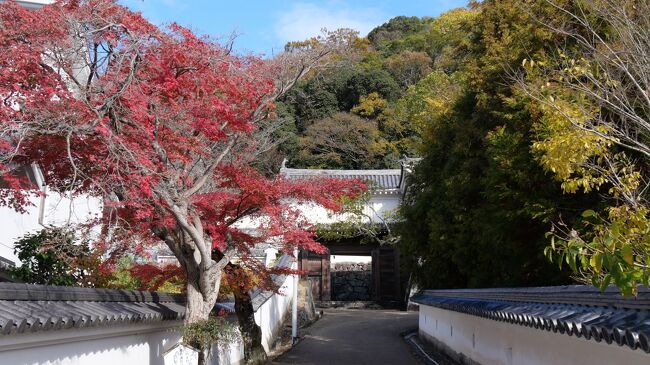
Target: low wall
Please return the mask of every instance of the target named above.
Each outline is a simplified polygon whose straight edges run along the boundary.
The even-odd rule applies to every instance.
[[[262,332],[262,344],[264,348],[268,353],[273,346],[286,317],[290,311],[292,303],[294,290],[294,276],[290,275],[282,275],[275,278],[275,282],[280,288],[279,293],[275,293],[267,292],[254,294],[253,301],[253,306],[255,310],[255,320]],[[291,256],[285,255],[279,259],[277,265],[288,268],[297,269],[297,263]]]
[[[33,365],[37,364],[50,365],[128,365],[132,364],[145,365],[170,365],[162,355],[182,340],[181,332],[182,320],[165,320],[147,323],[112,325],[108,324],[95,327],[49,330],[33,333],[23,333],[11,335],[0,335],[0,365]],[[275,276],[276,284],[280,285],[280,293],[262,292],[253,293],[253,303],[255,311],[255,320],[262,330],[262,344],[267,352],[271,349],[276,338],[290,309],[293,296],[293,276],[287,275]],[[212,365],[229,365],[242,364],[244,359],[244,351],[242,342],[235,342],[230,344],[214,346],[208,362]],[[296,263],[291,257],[285,255],[277,263],[285,267],[296,268]]]
[[[233,342],[233,343],[216,346],[218,345],[213,346],[211,355],[208,360],[208,365],[239,365],[244,363],[244,350],[243,346],[241,342]],[[175,364],[166,364],[164,365],[177,365]]]
[[[650,355],[642,351],[603,342],[590,341],[585,339],[480,317],[421,304],[419,311],[419,331],[421,339],[429,342],[462,364],[503,365],[547,365],[552,364],[593,365],[631,364],[650,364]]]
[[[164,358],[163,354],[174,345],[180,342],[182,337],[179,327],[183,325],[181,320],[168,323],[80,329],[70,329],[53,332],[45,332],[37,334],[24,334],[0,339],[0,364],[15,365],[31,365],[35,364],[50,365],[107,365],[126,364],[170,365]],[[239,343],[232,343],[221,346],[214,346],[209,359],[209,365],[233,365],[243,363],[244,357],[243,346]]]
[[[274,281],[279,287],[279,293],[267,292],[259,290],[253,292],[251,296],[253,307],[255,311],[254,317],[256,324],[260,327],[262,334],[262,345],[267,353],[272,349],[286,318],[290,311],[293,297],[294,279],[293,275],[276,275]],[[210,365],[235,365],[242,364],[244,360],[244,352],[243,343],[237,342],[229,345],[219,347],[214,345],[212,356],[210,360]],[[287,255],[283,255],[276,264],[276,266],[297,269],[297,262],[291,257]]]
[[[36,333],[28,333],[10,336],[4,336],[0,338],[0,364],[15,365],[30,364],[84,365],[91,364],[96,365],[137,364],[164,365],[163,354],[167,349],[180,341],[181,337],[178,327],[182,325],[182,321],[172,321],[154,324],[130,325],[79,329],[76,328]]]

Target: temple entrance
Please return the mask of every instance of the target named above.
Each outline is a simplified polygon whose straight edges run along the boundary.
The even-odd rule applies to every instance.
[[[329,252],[321,255],[308,252],[301,252],[300,263],[300,268],[305,272],[304,277],[311,281],[312,291],[314,299],[321,302],[336,301],[366,301],[371,300],[387,306],[399,306],[402,301],[402,292],[403,286],[400,279],[399,258],[399,252],[394,248],[368,244],[340,244],[326,243]]]

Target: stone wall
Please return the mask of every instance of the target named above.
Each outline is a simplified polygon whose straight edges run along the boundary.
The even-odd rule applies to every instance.
[[[371,299],[372,275],[371,264],[367,263],[337,263],[332,265],[331,270],[332,300],[337,301],[367,301]]]

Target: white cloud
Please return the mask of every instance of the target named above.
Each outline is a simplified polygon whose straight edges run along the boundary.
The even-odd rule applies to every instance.
[[[277,18],[274,29],[276,37],[284,44],[289,41],[302,40],[319,34],[322,28],[333,30],[340,28],[350,28],[359,31],[362,36],[364,36],[375,27],[383,22],[385,18],[378,10],[365,8],[363,9],[353,9],[337,1],[333,1],[318,5],[311,3],[302,2],[293,4],[291,8],[281,13]]]

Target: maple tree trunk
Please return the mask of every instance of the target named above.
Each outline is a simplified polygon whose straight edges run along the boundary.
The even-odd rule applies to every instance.
[[[211,307],[206,302],[198,284],[198,281],[190,282],[188,279],[187,288],[187,296],[186,309],[185,324],[190,324],[199,322],[208,319],[211,309]],[[207,364],[207,358],[210,348],[204,348],[203,343],[190,343],[190,345],[198,349],[199,353],[198,365],[203,365]]]
[[[191,283],[193,282],[188,281],[187,290],[187,296],[186,309],[185,324],[197,323],[199,321],[208,319],[210,313],[215,302],[210,303],[204,299],[204,295],[201,291],[197,282]],[[210,293],[205,293],[209,296]]]
[[[235,296],[235,308],[244,345],[244,355],[246,363],[250,365],[257,365],[266,363],[267,359],[267,355],[261,342],[262,338],[262,332],[260,327],[256,324],[254,316],[254,309],[252,305],[251,296],[247,293],[241,293]]]
[[[206,277],[206,273],[197,268],[188,270],[186,313],[184,321],[186,325],[203,321],[208,319],[216,301],[221,279],[221,273],[211,277]],[[199,358],[198,365],[203,365],[207,364],[207,358],[211,349],[212,344],[205,348],[204,344],[198,343],[190,343],[199,350]]]

